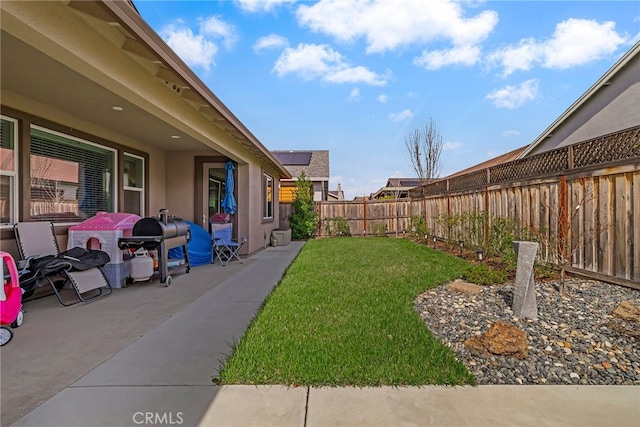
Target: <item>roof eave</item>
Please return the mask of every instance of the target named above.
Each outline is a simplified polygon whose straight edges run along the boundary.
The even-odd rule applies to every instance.
[[[277,170],[281,178],[291,178],[290,174],[286,169],[271,153],[201,80],[184,62],[159,36],[142,18],[135,8],[126,1],[102,1],[103,5],[112,13],[134,34],[156,54],[160,57],[165,64],[189,85],[192,90],[201,96],[234,128],[255,147],[255,154],[268,163]]]

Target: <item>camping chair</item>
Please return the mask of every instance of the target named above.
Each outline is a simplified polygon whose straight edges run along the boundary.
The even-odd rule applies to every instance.
[[[214,263],[215,259],[219,259],[222,265],[226,266],[227,263],[235,258],[241,263],[243,263],[239,255],[240,248],[248,241],[248,234],[242,237],[236,241],[232,239],[232,224],[230,223],[219,224],[211,223],[212,237],[212,250],[211,263]]]
[[[44,278],[49,283],[62,306],[69,306],[81,302],[88,302],[112,294],[112,289],[101,267],[109,261],[109,256],[103,251],[87,251],[81,248],[76,248],[60,253],[56,237],[53,223],[47,222],[20,222],[15,224],[14,231],[20,255],[27,267],[36,270],[38,278]],[[62,299],[60,291],[68,282],[77,295],[77,301],[68,302]]]

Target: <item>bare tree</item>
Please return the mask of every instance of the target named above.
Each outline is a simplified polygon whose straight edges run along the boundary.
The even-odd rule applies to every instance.
[[[415,129],[408,134],[405,138],[405,145],[409,154],[411,167],[419,178],[424,179],[430,179],[439,177],[442,165],[440,159],[443,144],[442,137],[437,131],[434,120],[430,118],[423,131],[419,129]]]

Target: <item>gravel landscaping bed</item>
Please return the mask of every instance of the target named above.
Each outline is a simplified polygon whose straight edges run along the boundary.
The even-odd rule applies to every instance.
[[[521,319],[514,317],[512,312],[513,284],[483,287],[477,294],[453,291],[444,285],[421,294],[414,304],[431,332],[449,346],[476,377],[479,384],[547,384],[640,385],[640,322],[616,317],[611,313],[625,300],[640,308],[640,291],[596,281],[572,278],[566,281],[566,296],[560,296],[557,283],[536,283],[538,319]],[[527,337],[528,356],[523,359],[478,353],[467,348],[464,343],[469,338],[480,336],[496,321],[507,322],[523,330]]]

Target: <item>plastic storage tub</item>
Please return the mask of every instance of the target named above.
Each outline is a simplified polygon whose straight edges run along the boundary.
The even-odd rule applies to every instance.
[[[110,264],[116,264],[124,262],[123,256],[124,252],[118,248],[118,239],[122,237],[130,237],[134,224],[140,219],[139,215],[127,213],[118,213],[98,212],[94,217],[90,218],[79,224],[69,227],[68,238],[68,249],[75,247],[82,247],[86,249],[98,249],[108,253],[111,259]]]
[[[124,254],[127,252],[118,248],[118,239],[122,237],[130,237],[135,223],[141,219],[138,215],[129,213],[98,212],[95,216],[90,218],[79,224],[69,227],[67,248],[80,247],[87,249],[99,249],[109,254],[111,261],[102,268],[112,288],[120,288],[126,285],[126,280],[130,273],[129,261],[125,262]]]

